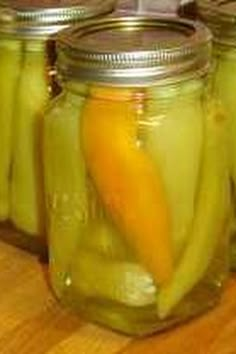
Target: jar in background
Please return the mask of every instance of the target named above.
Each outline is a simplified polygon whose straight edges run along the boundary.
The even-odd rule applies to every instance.
[[[116,9],[119,15],[125,14],[123,15],[130,14],[135,15],[135,14],[140,16],[143,15],[147,16],[148,15],[152,15],[152,16],[156,15],[161,16],[161,15],[170,17],[171,16],[176,16],[179,7],[181,3],[181,0],[167,0],[163,1],[151,0],[118,0],[117,6]]]
[[[236,185],[236,102],[235,98],[236,82],[236,1],[201,0],[197,2],[199,16],[209,27],[213,33],[213,53],[214,59],[213,88],[215,94],[223,105],[229,119],[229,141],[228,141],[230,161],[230,174],[232,182],[232,205],[233,203],[231,232],[232,236],[231,248],[231,268],[236,270]]]
[[[112,10],[114,1],[108,0],[93,0],[45,1],[16,0],[4,3],[0,8],[0,140],[0,218],[1,226],[0,237],[19,246],[32,250],[44,249],[45,245],[44,231],[45,227],[43,199],[43,191],[41,177],[42,168],[40,158],[39,138],[42,112],[48,100],[59,93],[60,89],[55,80],[55,51],[54,46],[56,32],[66,27],[80,21],[107,13]]]
[[[187,18],[193,20],[197,19],[197,14],[196,1],[194,0],[182,0],[180,3],[179,10],[178,8],[178,13],[180,17]]]
[[[135,335],[146,335],[164,329],[205,311],[216,304],[221,294],[224,280],[227,273],[229,200],[229,185],[226,143],[226,119],[205,88],[211,53],[210,34],[204,25],[181,20],[138,17],[118,18],[99,20],[64,31],[58,38],[58,71],[63,83],[63,91],[50,105],[46,113],[43,132],[44,138],[43,148],[48,228],[51,283],[55,293],[62,302],[73,307],[86,318],[125,333]]]

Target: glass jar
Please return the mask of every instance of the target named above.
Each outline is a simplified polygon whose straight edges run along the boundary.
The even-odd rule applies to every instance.
[[[1,226],[0,237],[19,246],[35,251],[44,250],[45,244],[44,232],[45,228],[42,181],[41,174],[39,139],[42,112],[48,100],[59,93],[60,89],[55,80],[55,33],[69,25],[87,18],[94,17],[111,11],[114,1],[108,0],[101,0],[39,1],[17,0],[0,6],[0,74],[1,78],[0,85],[0,140],[1,144],[0,155],[0,218]]]
[[[181,0],[167,0],[163,1],[149,0],[118,0],[117,8],[118,12],[120,15],[125,14],[123,15],[129,14],[136,15],[156,15],[161,16],[161,15],[170,17],[171,16],[176,16],[177,13],[180,5],[181,4]]]
[[[49,244],[50,272],[52,287],[59,300],[75,309],[86,318],[125,333],[135,335],[145,335],[163,329],[201,313],[216,304],[220,296],[227,271],[227,230],[229,214],[229,185],[227,151],[225,141],[227,132],[225,116],[205,88],[210,56],[210,34],[203,24],[174,19],[159,19],[140,17],[117,17],[93,21],[86,25],[64,31],[58,38],[58,71],[63,83],[63,91],[50,105],[46,112],[43,133],[43,148]]]
[[[212,1],[206,0],[197,2],[199,14],[213,32],[214,40],[214,48],[213,52],[214,58],[214,70],[212,83],[215,94],[221,102],[229,119],[229,138],[228,142],[230,159],[230,173],[232,184],[232,220],[231,229],[232,239],[230,253],[231,251],[231,268],[236,270],[236,194],[236,138],[236,108],[235,94],[236,86],[236,5],[236,1],[222,1],[216,0]]]
[[[195,0],[181,0],[180,3],[180,5],[178,9],[178,14],[180,17],[187,18],[193,20],[197,19],[196,2]]]

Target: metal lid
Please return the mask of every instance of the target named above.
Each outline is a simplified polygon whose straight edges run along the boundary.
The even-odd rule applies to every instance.
[[[80,80],[120,85],[139,85],[155,83],[160,79],[181,80],[187,77],[203,74],[208,70],[211,51],[211,36],[209,30],[201,23],[169,18],[134,17],[121,17],[105,18],[95,21],[90,21],[86,24],[65,30],[58,37],[58,71],[64,79],[76,78]]]
[[[47,36],[57,32],[72,23],[82,20],[98,16],[112,11],[115,4],[115,0],[7,0],[2,0],[0,3],[0,32],[3,33],[17,34],[21,36]]]
[[[207,24],[212,31],[214,36],[213,40],[218,43],[224,45],[236,46],[236,0],[197,0],[197,8],[200,16]]]

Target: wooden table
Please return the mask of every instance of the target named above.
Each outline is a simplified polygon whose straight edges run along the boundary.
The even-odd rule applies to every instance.
[[[74,315],[67,309],[62,308],[53,297],[48,287],[46,267],[41,264],[35,257],[6,244],[0,242],[0,264],[1,268],[0,277],[1,290],[0,297],[0,354],[129,354],[236,354],[236,275],[229,280],[226,291],[219,307],[205,315],[171,331],[144,339],[133,339],[113,332],[89,323],[83,322],[78,316]]]

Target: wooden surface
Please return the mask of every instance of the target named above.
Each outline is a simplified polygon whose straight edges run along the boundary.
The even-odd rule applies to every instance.
[[[0,243],[0,282],[1,286],[0,299],[0,354],[129,354],[236,354],[236,275],[229,280],[226,291],[219,307],[205,315],[173,330],[144,339],[132,339],[83,321],[77,316],[72,314],[68,309],[61,308],[50,292],[47,282],[47,268],[38,262],[37,258],[4,243]]]

